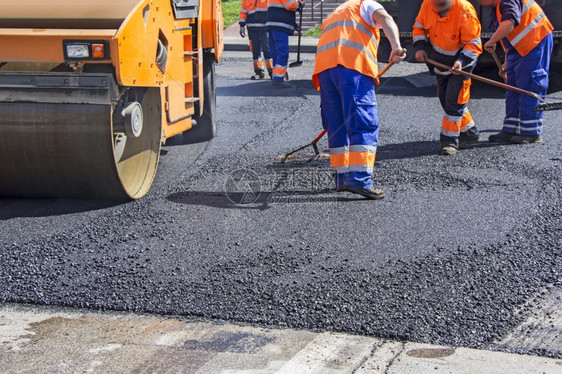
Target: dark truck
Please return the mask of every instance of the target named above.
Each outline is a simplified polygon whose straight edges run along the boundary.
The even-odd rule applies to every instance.
[[[414,52],[412,44],[412,28],[423,0],[378,0],[393,17],[399,27],[401,43],[408,51],[408,61],[414,61]],[[560,46],[562,39],[562,5],[560,0],[535,0],[537,4],[541,6],[554,27],[554,47],[551,65],[551,70],[562,71],[562,51]],[[491,26],[491,19],[492,7],[486,6],[482,6],[475,0],[469,0],[475,8],[482,25],[482,39],[484,44],[492,35],[494,30]],[[390,52],[390,46],[388,40],[383,37],[381,43],[378,56],[380,61],[388,61],[388,57]],[[485,65],[494,64],[493,59],[490,54],[484,52],[479,60],[479,66]],[[503,56],[500,55],[503,61]]]

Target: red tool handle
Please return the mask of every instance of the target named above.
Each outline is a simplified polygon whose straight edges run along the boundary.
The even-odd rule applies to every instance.
[[[379,79],[394,63],[394,61],[390,60],[389,61],[379,72],[375,79],[376,80],[376,84],[379,85]],[[402,51],[400,54],[400,56],[402,56],[406,54],[406,49],[402,49]]]
[[[310,144],[315,144],[324,136],[327,131],[326,129],[323,129],[319,134]]]

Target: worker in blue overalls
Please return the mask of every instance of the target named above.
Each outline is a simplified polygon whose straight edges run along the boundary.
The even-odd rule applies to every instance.
[[[274,63],[272,82],[273,86],[282,88],[289,87],[287,71],[289,55],[289,36],[293,34],[298,27],[296,23],[296,11],[302,11],[306,0],[269,0],[266,22],[266,29],[269,33],[269,39],[270,53]]]
[[[489,52],[495,51],[497,42],[501,42],[506,51],[505,69],[507,77],[506,83],[542,96],[546,95],[548,87],[550,60],[553,47],[552,25],[539,5],[533,0],[478,0],[481,5],[494,5],[493,21],[496,31],[484,47]],[[508,90],[506,94],[506,114],[501,132],[489,136],[490,142],[510,142],[518,144],[525,144],[542,142],[543,112],[533,110],[539,103],[538,99]]]
[[[378,76],[377,52],[380,39],[379,27],[382,27],[391,45],[390,61],[397,63],[405,58],[400,42],[398,28],[392,18],[380,4],[373,0],[349,0],[340,5],[324,22],[318,43],[312,80],[315,88],[320,91],[322,125],[327,130],[331,165],[336,171],[335,179],[336,191],[346,191],[364,196],[369,199],[381,199],[385,197],[384,191],[373,186],[372,177],[378,143],[379,118],[375,90],[375,82]]]

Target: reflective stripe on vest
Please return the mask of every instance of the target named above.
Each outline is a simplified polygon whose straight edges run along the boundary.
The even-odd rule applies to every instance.
[[[360,12],[361,0],[349,0],[338,7],[326,20],[322,28],[322,34],[319,40],[316,55],[315,65],[312,79],[315,88],[319,90],[318,74],[324,71],[340,65],[346,68],[357,71],[367,76],[375,78],[378,74],[377,53],[380,37],[379,30],[366,23],[362,18]]]
[[[507,39],[511,45],[521,56],[525,56],[539,44],[554,28],[539,5],[536,4],[534,0],[525,0],[524,6],[522,11],[520,24],[507,36]],[[499,5],[496,9],[497,18],[499,23],[501,23],[501,15]]]
[[[371,54],[365,46],[359,43],[344,39],[339,39],[335,41],[322,46],[317,49],[317,53],[329,50],[335,48],[339,46],[343,46],[353,48],[361,52],[365,53],[372,62],[376,64],[377,62],[376,57]]]
[[[379,46],[379,42],[376,37],[370,29],[360,23],[356,22],[352,20],[342,20],[333,23],[324,27],[322,31],[327,32],[337,27],[349,27],[357,29],[361,31],[367,35],[370,35],[372,42]]]

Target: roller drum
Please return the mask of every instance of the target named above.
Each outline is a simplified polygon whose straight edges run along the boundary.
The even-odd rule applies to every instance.
[[[161,126],[161,105],[159,88],[148,89],[141,102],[144,122],[141,134],[137,137],[127,136],[123,133],[113,133],[113,115],[118,103],[93,103],[36,102],[32,101],[50,101],[46,98],[37,99],[37,92],[30,91],[31,102],[24,102],[21,98],[9,103],[5,96],[0,103],[0,196],[47,197],[70,197],[123,200],[140,198],[148,192],[156,172],[160,148]]]

